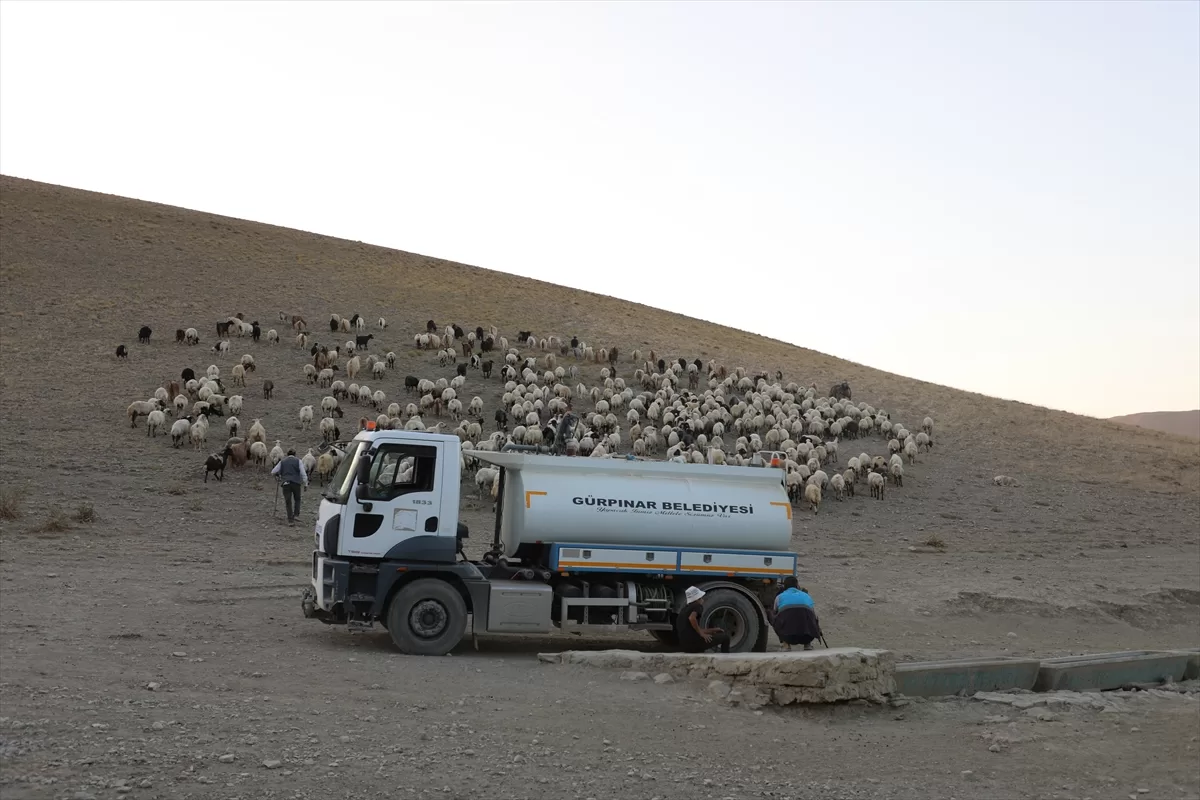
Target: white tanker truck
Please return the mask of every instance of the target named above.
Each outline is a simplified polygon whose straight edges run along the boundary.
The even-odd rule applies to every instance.
[[[480,561],[468,561],[462,548],[469,529],[459,521],[460,477],[458,437],[411,431],[361,431],[349,444],[344,459],[325,490],[317,517],[311,583],[302,600],[303,616],[361,631],[382,623],[401,652],[441,656],[463,640],[470,615],[472,635],[642,630],[668,645],[677,644],[685,589],[695,584],[707,592],[701,627],[721,627],[730,634],[732,652],[765,651],[768,631],[766,610],[784,578],[796,574],[797,556],[789,551],[792,509],[777,471],[758,468],[571,457],[514,452],[472,452],[473,456],[500,469],[492,547]]]

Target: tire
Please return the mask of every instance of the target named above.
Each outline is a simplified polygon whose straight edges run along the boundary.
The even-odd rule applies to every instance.
[[[467,619],[466,605],[455,586],[438,579],[419,579],[399,590],[392,598],[386,616],[386,627],[393,642],[402,653],[415,655],[444,655],[458,645],[464,635]]]
[[[752,601],[737,591],[729,589],[715,589],[707,592],[704,601],[704,609],[700,622],[701,628],[719,627],[725,629],[731,636],[730,652],[743,653],[754,651],[763,629],[758,610]]]

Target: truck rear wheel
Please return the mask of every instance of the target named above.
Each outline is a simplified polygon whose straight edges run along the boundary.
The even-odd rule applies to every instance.
[[[461,641],[465,631],[467,616],[466,606],[459,592],[447,582],[437,579],[419,579],[404,587],[395,594],[388,608],[386,627],[394,643],[402,653],[418,655],[446,655]]]
[[[715,589],[706,593],[704,600],[704,609],[700,622],[702,628],[720,628],[730,635],[730,651],[735,653],[752,652],[759,638],[762,624],[757,610],[753,602],[737,591],[726,589]]]

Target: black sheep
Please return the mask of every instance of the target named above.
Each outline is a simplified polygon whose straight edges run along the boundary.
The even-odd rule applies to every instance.
[[[407,375],[404,382],[406,392],[411,394],[416,392],[420,381],[416,376]]]
[[[481,368],[483,377],[487,378],[491,376],[492,371],[493,367],[493,360],[482,361]]]
[[[180,343],[185,341],[186,333],[184,329],[177,329],[176,332],[175,339],[176,343]]]
[[[467,371],[467,364],[461,363],[456,366],[456,372],[458,376],[465,376]]]
[[[144,344],[148,344],[151,336],[152,330],[149,326],[142,326],[139,331],[138,338],[139,343]]]
[[[181,378],[183,382],[191,381],[195,379],[195,373],[193,369],[189,368],[184,368],[181,373]]]
[[[223,480],[223,474],[228,458],[228,448],[221,454],[210,454],[206,460],[204,482],[207,483],[209,473],[213,473],[217,481]]]
[[[356,335],[356,348],[365,350],[369,349],[369,341],[374,338],[373,334],[364,335]]]
[[[507,430],[508,418],[507,412],[503,409],[497,409],[494,414],[494,418],[497,426],[497,430]]]
[[[258,321],[254,321],[252,324],[252,340],[257,343],[260,339],[261,333],[261,329]]]
[[[437,326],[434,320],[431,319],[427,321],[426,328],[428,332],[432,333],[437,331]]]
[[[117,358],[127,358],[127,347],[124,345],[120,345],[116,348],[116,352],[115,354]]]

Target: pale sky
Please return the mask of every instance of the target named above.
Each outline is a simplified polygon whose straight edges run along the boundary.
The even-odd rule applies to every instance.
[[[369,242],[592,290],[749,330],[892,372],[992,395],[1098,416],[1200,407],[1200,2],[870,2],[185,3],[22,2],[0,1],[0,172]]]

